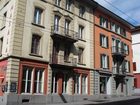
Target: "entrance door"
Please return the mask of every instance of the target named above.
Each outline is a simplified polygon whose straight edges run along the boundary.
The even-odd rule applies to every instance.
[[[109,78],[107,77],[100,77],[100,93],[103,94],[107,94],[107,83]]]

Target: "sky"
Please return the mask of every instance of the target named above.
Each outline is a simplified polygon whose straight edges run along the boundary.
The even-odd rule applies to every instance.
[[[132,24],[136,26],[139,25],[140,25],[140,0],[94,0],[111,11],[118,15]]]

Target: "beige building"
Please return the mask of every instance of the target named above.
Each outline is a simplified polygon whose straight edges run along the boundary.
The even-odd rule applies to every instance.
[[[44,103],[42,104],[51,103],[65,102],[72,101],[81,100],[89,95],[93,95],[93,70],[94,65],[93,60],[94,56],[93,55],[93,22],[93,10],[96,6],[95,2],[88,0],[24,0],[0,0],[0,49],[1,53],[0,62],[0,71],[1,75],[0,84],[0,92],[1,98],[5,97],[4,101],[0,102],[2,105],[7,104],[7,105],[11,102],[15,104],[20,103],[28,102],[33,103]]]

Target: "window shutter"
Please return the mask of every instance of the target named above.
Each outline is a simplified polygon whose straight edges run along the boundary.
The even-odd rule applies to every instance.
[[[106,18],[106,28],[108,28],[108,20]]]
[[[102,46],[102,35],[100,33],[100,46]]]
[[[102,21],[103,19],[100,15],[100,26],[102,26]]]
[[[128,71],[130,74],[130,61],[128,61]]]
[[[109,48],[109,41],[107,36],[106,38],[107,42],[106,40],[107,44],[107,48]]]
[[[127,44],[127,54],[129,54],[129,46]]]
[[[133,71],[136,71],[136,62],[133,62]]]
[[[103,68],[102,59],[102,54],[100,54],[100,67]]]
[[[108,67],[107,68],[109,69],[109,56],[107,56],[107,65]]]

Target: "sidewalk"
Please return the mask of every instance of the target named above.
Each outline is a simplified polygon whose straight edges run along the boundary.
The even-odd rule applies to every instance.
[[[126,104],[132,101],[139,100],[140,100],[140,95],[136,95],[138,96],[129,96],[123,97],[125,96],[121,97],[110,98],[102,99],[98,99],[94,100],[96,99],[91,99],[85,100],[78,102],[65,103],[51,104],[47,104],[50,105],[100,105],[105,104],[103,105],[108,104],[109,104],[113,105],[111,104],[115,105],[115,103],[119,103],[126,102]]]

